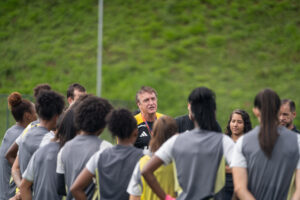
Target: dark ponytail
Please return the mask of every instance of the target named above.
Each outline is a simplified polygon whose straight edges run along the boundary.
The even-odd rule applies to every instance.
[[[219,126],[216,120],[216,118],[215,114],[216,108],[215,95],[213,91],[205,87],[200,87],[195,89],[194,89],[190,95],[189,96],[188,100],[191,105],[191,109],[195,119],[201,129],[206,130],[219,132]]]
[[[279,96],[273,90],[269,89],[264,89],[256,95],[254,102],[254,106],[260,110],[260,121],[259,142],[260,146],[265,154],[268,158],[271,158],[273,149],[279,136],[277,129],[278,123],[278,113],[280,108],[281,102]]]

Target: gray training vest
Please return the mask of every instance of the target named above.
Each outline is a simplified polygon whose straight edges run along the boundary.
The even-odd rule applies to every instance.
[[[35,127],[31,127],[28,131],[23,137],[24,137],[19,147],[19,162],[21,174],[23,174],[26,169],[31,157],[36,150],[38,149],[43,138],[49,131],[49,130],[44,127],[38,126],[33,126]]]
[[[286,199],[291,180],[299,159],[299,149],[298,145],[297,134],[285,128],[286,127],[279,126],[277,130],[279,134],[279,136],[273,149],[271,159],[268,159],[263,152],[260,147],[258,139],[259,130],[260,130],[259,126],[258,126],[244,136],[242,143],[242,153],[246,159],[247,163],[248,179],[248,187],[249,191],[253,194],[256,199],[261,200],[281,200]]]
[[[57,194],[57,177],[56,175],[57,155],[59,151],[60,147],[58,143],[56,142],[50,142],[50,143],[38,149],[35,153],[33,159],[34,157],[33,164],[34,173],[33,192],[33,200],[59,200],[63,198]]]
[[[96,171],[100,190],[100,194],[101,200],[129,200],[129,195],[126,191],[128,185],[132,174],[136,164],[143,155],[143,151],[132,146],[127,146],[117,145],[113,147],[105,150],[100,154]]]
[[[172,153],[175,163],[178,181],[181,188],[182,188],[182,192],[176,200],[199,200],[214,194],[214,188],[216,180],[217,172],[223,156],[223,134],[219,133],[202,130],[196,128],[189,132],[186,132],[178,136],[173,146]]]
[[[23,132],[24,128],[20,126],[16,125],[14,125],[6,131],[5,135],[2,141],[2,143],[0,149],[0,200],[6,200],[14,196],[15,192],[16,186],[14,182],[10,182],[11,176],[11,166],[7,159],[5,157],[6,152],[15,141],[18,136]]]
[[[67,186],[68,191],[66,192],[70,193],[70,188],[80,172],[84,169],[86,164],[93,154],[98,151],[102,142],[103,141],[94,135],[77,135],[76,137],[66,143],[62,150],[61,159],[64,166],[65,172],[64,177],[65,175],[65,182]],[[87,199],[92,199],[95,189],[94,190],[95,184],[91,183],[86,191]],[[68,194],[68,199],[70,199],[70,194]]]

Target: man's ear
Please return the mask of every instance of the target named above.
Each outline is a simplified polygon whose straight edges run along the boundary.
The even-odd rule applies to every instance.
[[[73,101],[74,100],[70,97],[68,97],[67,100],[69,104],[70,105]]]
[[[293,119],[297,118],[296,117],[296,112],[292,112]]]
[[[192,120],[193,122],[192,118],[194,118],[192,116],[191,105],[189,102],[187,105],[188,111],[188,115],[191,121]]]
[[[136,103],[138,108],[140,109],[138,110],[142,110],[140,108],[141,103],[139,101]]]
[[[133,133],[133,135],[136,139],[138,136],[138,129],[136,128]]]
[[[138,129],[136,128],[133,132],[131,136],[133,143],[135,143],[136,139],[137,141],[138,135]]]

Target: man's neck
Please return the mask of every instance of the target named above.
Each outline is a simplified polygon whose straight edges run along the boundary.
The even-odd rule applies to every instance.
[[[141,113],[144,119],[148,122],[154,122],[156,118],[156,113],[150,113],[152,114],[146,113]]]

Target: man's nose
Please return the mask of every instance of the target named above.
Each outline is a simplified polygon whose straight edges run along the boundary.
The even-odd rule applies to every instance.
[[[284,116],[283,115],[279,115],[279,119],[280,121],[284,119]]]

